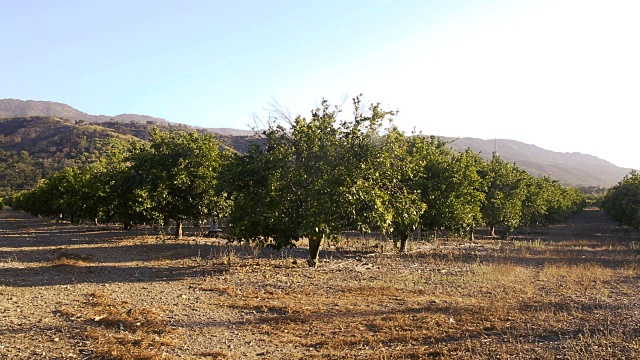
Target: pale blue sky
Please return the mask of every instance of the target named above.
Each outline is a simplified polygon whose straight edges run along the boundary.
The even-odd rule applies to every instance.
[[[295,114],[307,115],[323,96],[335,103],[362,92],[366,99],[401,109],[396,122],[408,132],[415,127],[427,134],[515,139],[557,151],[574,151],[592,154],[621,166],[640,168],[640,157],[636,155],[640,106],[640,3],[634,0],[428,1],[233,1],[13,1],[0,0],[0,31],[2,42],[0,57],[0,98],[59,101],[91,114],[139,113],[197,126],[246,128],[255,113],[263,117],[272,98]]]

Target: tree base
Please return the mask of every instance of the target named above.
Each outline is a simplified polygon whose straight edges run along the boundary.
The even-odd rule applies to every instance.
[[[319,238],[314,236],[310,238],[309,239],[309,258],[307,262],[310,268],[311,267],[316,268],[318,264],[319,253],[321,245],[322,238]]]

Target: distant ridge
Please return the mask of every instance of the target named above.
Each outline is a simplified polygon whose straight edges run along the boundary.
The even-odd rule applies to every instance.
[[[206,128],[206,130],[216,134],[228,136],[251,136],[255,135],[255,131],[251,130],[244,130],[229,128]]]
[[[115,120],[115,121],[145,123],[151,121],[160,124],[169,124],[167,120],[146,115],[128,114],[122,114],[114,116],[100,115],[91,115],[78,110],[68,105],[56,102],[12,99],[0,99],[0,118],[41,116],[61,118],[77,121],[84,121],[90,123],[97,123]]]
[[[498,151],[503,160],[515,163],[535,176],[546,175],[558,180],[566,185],[575,186],[592,186],[609,187],[620,181],[630,170],[619,167],[607,161],[591,155],[576,153],[563,153],[546,150],[534,145],[513,140],[497,139]],[[121,114],[116,116],[98,115],[91,115],[78,110],[68,105],[56,102],[8,99],[1,99],[0,104],[0,118],[29,117],[40,116],[65,119],[99,124],[114,121],[119,123],[140,124],[144,125],[137,130],[137,133],[155,124],[165,126],[176,126],[182,129],[190,129],[215,133],[219,135],[223,143],[241,153],[246,151],[249,143],[256,140],[254,131],[225,128],[210,128],[206,129],[182,124],[172,123],[164,119],[144,115],[128,114]],[[486,140],[471,138],[464,138],[456,139],[449,137],[440,137],[448,141],[455,140],[449,145],[454,149],[462,151],[470,148],[488,160],[495,149],[496,139]],[[130,129],[129,133],[136,132]]]
[[[127,123],[131,122],[144,124],[149,123],[155,123],[159,125],[165,125],[172,124],[168,120],[151,116],[135,114],[122,114],[114,116],[104,115],[91,115],[76,109],[66,104],[49,101],[21,100],[14,99],[0,99],[0,118],[27,117],[40,116],[69,119],[75,121],[83,121],[89,123],[99,123],[111,121],[115,121]],[[252,136],[256,133],[252,130],[245,130],[229,128],[204,128],[204,130],[217,134],[228,136]],[[202,129],[198,127],[188,126],[189,128]]]
[[[619,167],[595,156],[576,152],[558,152],[547,150],[531,144],[527,144],[519,141],[503,139],[497,139],[486,140],[474,138],[462,138],[440,137],[444,140],[449,141],[455,140],[450,144],[451,148],[462,151],[468,148],[480,153],[484,159],[490,160],[497,141],[498,153],[503,160],[510,162],[514,162],[519,166],[535,176],[547,175],[562,182],[566,185],[581,186],[596,186],[609,187],[620,181],[631,169]]]

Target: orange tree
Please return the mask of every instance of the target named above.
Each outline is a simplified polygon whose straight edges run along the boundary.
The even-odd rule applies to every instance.
[[[601,202],[601,208],[610,215],[612,219],[618,222],[622,225],[626,225],[636,228],[640,228],[640,173],[633,170],[623,178],[619,183],[607,190]]]
[[[523,205],[526,195],[527,180],[530,175],[523,170],[519,168],[514,164],[505,162],[495,153],[492,159],[488,164],[483,172],[483,177],[487,185],[485,197],[485,201],[481,210],[486,225],[489,226],[492,236],[495,236],[495,230],[497,226],[505,226],[508,232],[510,232],[522,223]]]
[[[467,233],[473,238],[474,227],[480,225],[483,220],[481,210],[485,200],[486,183],[480,174],[486,165],[483,159],[477,154],[469,150],[462,152],[455,152],[448,148],[448,143],[436,137],[415,136],[413,140],[415,151],[414,157],[421,160],[418,182],[421,192],[422,200],[426,205],[426,209],[423,213],[421,219],[422,226],[435,232],[443,230],[457,234]]]
[[[355,115],[349,120],[339,120],[340,109],[323,100],[321,106],[313,110],[309,119],[300,116],[283,124],[273,120],[264,132],[263,142],[253,147],[246,156],[236,159],[230,171],[229,193],[234,200],[229,223],[238,238],[264,242],[276,247],[293,246],[299,240],[305,238],[309,240],[309,266],[316,266],[322,239],[336,240],[341,231],[351,229],[367,232],[375,229],[390,233],[401,226],[411,227],[411,216],[405,217],[408,212],[419,213],[418,198],[405,189],[403,176],[397,174],[404,145],[397,135],[384,136],[383,126],[396,112],[382,110],[379,104],[374,104],[363,110],[360,99],[356,97],[353,102]]]
[[[14,199],[14,208],[25,211],[35,215],[48,216],[61,216],[63,220],[68,220],[72,222],[79,221],[85,214],[84,209],[86,204],[80,200],[83,192],[83,188],[88,182],[88,173],[80,169],[70,167],[55,173],[47,179],[41,179],[38,184],[34,189],[18,193]]]
[[[377,184],[380,190],[378,196],[387,210],[382,212],[386,217],[387,226],[380,227],[389,232],[396,243],[399,243],[399,251],[404,253],[407,249],[407,241],[414,231],[420,224],[421,216],[427,207],[423,201],[418,181],[423,170],[421,166],[423,160],[420,153],[416,153],[415,138],[408,137],[393,125],[382,138],[381,150],[378,155],[376,167],[382,175],[380,180]]]
[[[124,161],[130,165],[123,168],[123,173],[116,177],[121,184],[126,184],[123,194],[119,189],[114,189],[115,193],[126,198],[128,202],[122,205],[129,208],[128,212],[162,225],[171,220],[175,222],[175,238],[181,238],[184,221],[200,222],[210,216],[223,214],[228,205],[224,197],[219,193],[217,184],[221,167],[225,159],[220,150],[220,145],[213,135],[207,134],[170,132],[163,132],[155,129],[150,132],[149,143],[139,144]]]

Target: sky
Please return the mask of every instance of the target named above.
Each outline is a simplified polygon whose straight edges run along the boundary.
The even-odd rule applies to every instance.
[[[294,115],[308,116],[323,98],[338,105],[361,93],[365,101],[400,111],[394,122],[403,130],[443,136],[517,140],[555,151],[589,153],[620,166],[640,169],[637,140],[640,116],[640,3],[636,0],[493,0],[397,0],[305,1],[85,0],[0,0],[0,98],[62,102],[89,114],[113,116],[124,113],[148,115],[195,126],[249,129],[256,117],[266,119],[270,105],[277,103]]]

